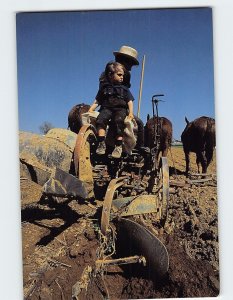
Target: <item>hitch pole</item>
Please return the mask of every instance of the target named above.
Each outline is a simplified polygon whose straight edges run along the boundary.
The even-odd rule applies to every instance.
[[[145,58],[145,54],[143,57],[142,67],[141,74],[140,87],[139,92],[138,105],[137,116],[139,119],[140,111],[141,100],[142,94],[142,90],[143,82],[144,74]]]

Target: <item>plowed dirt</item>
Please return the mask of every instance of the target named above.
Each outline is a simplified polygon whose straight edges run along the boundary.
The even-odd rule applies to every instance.
[[[219,292],[218,235],[218,231],[216,177],[211,181],[196,185],[192,184],[184,187],[174,187],[170,199],[167,222],[164,228],[156,227],[152,214],[145,216],[138,217],[139,221],[157,236],[164,244],[168,250],[170,261],[168,273],[162,281],[153,281],[145,277],[143,273],[138,272],[116,266],[109,267],[102,277],[101,273],[91,278],[90,284],[81,291],[79,299],[101,299],[105,298],[116,299],[166,298],[187,297],[208,297],[217,296]],[[24,291],[25,299],[54,299],[71,300],[72,287],[81,277],[85,268],[94,266],[97,257],[96,252],[99,246],[99,242],[96,233],[99,226],[100,214],[102,202],[96,201],[90,204],[74,201],[54,200],[42,197],[40,186],[28,180],[21,173],[22,227],[23,249],[23,267]],[[169,155],[170,175],[170,180],[184,181],[185,162],[182,148],[174,147]],[[215,157],[207,172],[214,174],[216,170]],[[194,155],[191,158],[191,167],[193,172],[197,172]]]

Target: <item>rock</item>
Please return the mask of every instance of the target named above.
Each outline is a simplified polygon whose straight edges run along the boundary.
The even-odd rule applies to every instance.
[[[159,232],[159,235],[163,235],[164,233],[164,228],[160,228],[158,232]]]
[[[211,287],[216,291],[214,292],[219,292],[220,284],[219,285],[219,280],[213,276],[209,276],[208,280],[210,285],[211,285]]]
[[[200,227],[199,224],[199,222],[198,222],[194,224],[194,228],[196,232],[195,236],[196,235],[197,237],[198,233],[197,231],[198,231]]]
[[[197,247],[202,247],[204,243],[205,242],[201,239],[199,239],[197,243]]]
[[[165,227],[164,229],[167,234],[171,234],[173,231],[175,225],[173,221],[172,223],[166,226]]]
[[[172,209],[177,209],[181,206],[177,203],[174,203],[172,206]]]
[[[190,220],[184,224],[184,230],[189,233],[192,233],[194,228],[193,225],[192,221]]]
[[[217,217],[216,217],[212,219],[209,223],[210,226],[216,226],[216,225],[218,221]]]
[[[195,214],[199,216],[203,213],[202,212],[200,208],[201,207],[197,207],[195,210]]]
[[[204,240],[214,240],[215,238],[213,231],[209,230],[207,230],[201,234],[200,237]]]
[[[177,192],[177,196],[180,197],[182,196],[182,193],[179,189]]]
[[[199,206],[199,200],[195,198],[191,200],[191,203],[196,206]]]
[[[94,240],[96,237],[95,232],[93,231],[88,230],[90,231],[86,231],[84,235],[89,241]]]
[[[77,244],[73,244],[70,248],[69,252],[69,256],[72,258],[76,258],[80,253],[80,250]]]
[[[44,300],[49,299],[53,298],[52,297],[52,293],[48,287],[43,281],[41,286],[40,293],[40,299]]]

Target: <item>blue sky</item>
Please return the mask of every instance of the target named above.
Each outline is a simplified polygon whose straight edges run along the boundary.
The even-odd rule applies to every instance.
[[[203,115],[214,117],[214,91],[212,13],[210,8],[166,9],[74,12],[22,13],[17,14],[17,53],[18,75],[19,129],[39,133],[39,127],[44,121],[48,121],[55,127],[67,128],[67,119],[68,113],[72,106],[79,103],[92,103],[98,90],[98,79],[107,62],[114,59],[113,52],[118,50],[123,45],[128,45],[137,49],[139,56],[140,66],[132,68],[131,77],[131,91],[135,98],[134,107],[137,114],[137,103],[139,91],[142,57],[146,56],[141,109],[140,116],[144,122],[148,113],[152,113],[151,99],[154,94],[163,93],[165,102],[160,103],[159,108],[160,115],[169,118],[173,124],[174,138],[179,139],[182,131],[185,126],[184,116],[191,120]]]

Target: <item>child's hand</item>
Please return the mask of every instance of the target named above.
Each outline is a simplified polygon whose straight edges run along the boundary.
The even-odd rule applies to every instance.
[[[134,119],[134,115],[133,114],[129,114],[128,117],[131,121],[132,120]]]

